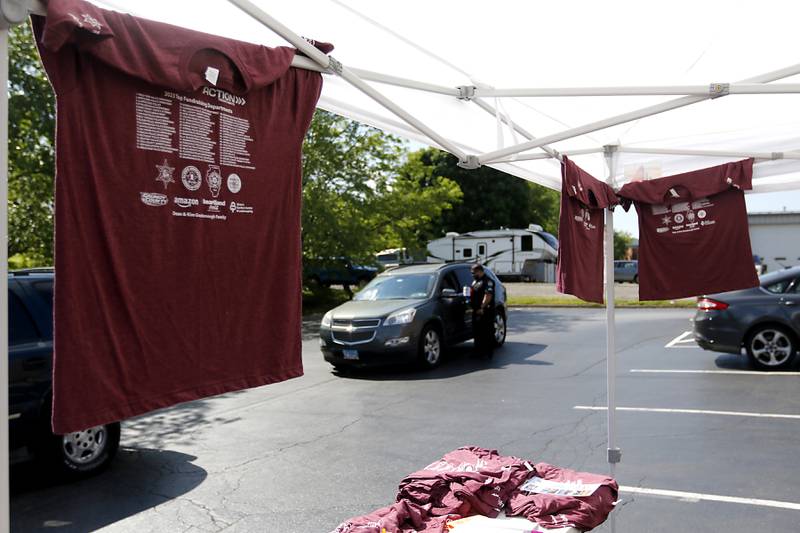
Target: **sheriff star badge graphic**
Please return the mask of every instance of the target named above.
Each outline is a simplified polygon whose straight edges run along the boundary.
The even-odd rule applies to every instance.
[[[174,183],[173,173],[175,169],[174,167],[171,167],[165,158],[163,164],[159,165],[156,165],[158,171],[158,175],[155,181],[160,181],[164,184],[164,188],[167,189],[169,183]]]

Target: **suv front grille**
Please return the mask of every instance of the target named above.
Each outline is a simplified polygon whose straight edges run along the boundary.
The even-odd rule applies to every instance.
[[[332,324],[331,331],[334,342],[348,345],[370,343],[375,337],[377,333],[377,327],[381,324],[381,319],[333,319]]]
[[[377,328],[380,324],[380,319],[334,319],[332,325],[335,327],[348,328],[352,326],[354,328]]]

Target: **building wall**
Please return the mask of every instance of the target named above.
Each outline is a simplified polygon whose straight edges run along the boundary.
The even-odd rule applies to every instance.
[[[788,266],[800,265],[800,213],[788,212],[782,213],[749,214],[749,218],[751,243],[753,254],[759,255],[767,266],[767,271],[772,272]]]

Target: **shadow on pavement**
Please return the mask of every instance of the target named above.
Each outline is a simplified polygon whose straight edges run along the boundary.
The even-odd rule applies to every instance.
[[[715,363],[718,368],[728,370],[758,370],[758,368],[753,365],[748,357],[743,355],[729,354],[721,354],[715,359]],[[769,373],[792,372],[797,371],[800,367],[800,360],[795,360],[789,367],[780,370],[764,371]]]
[[[740,355],[732,354],[721,354],[715,359],[715,363],[718,368],[728,370],[752,370],[754,369],[750,363],[748,358]]]
[[[519,342],[506,342],[503,347],[495,350],[492,360],[473,356],[473,345],[471,341],[450,348],[441,365],[431,370],[415,369],[406,365],[402,366],[390,366],[378,368],[351,368],[340,371],[332,370],[335,375],[348,378],[381,381],[410,381],[440,379],[444,379],[492,369],[502,369],[517,365],[551,366],[552,362],[533,358],[546,349],[547,345]]]
[[[508,330],[508,334],[537,332],[544,331],[549,333],[556,332],[564,332],[572,330],[573,322],[570,318],[565,319],[564,312],[554,312],[548,309],[536,308],[525,308],[524,312],[518,312],[521,310],[512,308],[509,311]],[[604,315],[600,313],[592,313],[592,311],[604,311],[601,309],[583,309],[584,313],[581,314],[580,321],[583,322],[590,320],[593,315],[597,317],[597,320],[604,320]]]
[[[27,463],[14,466],[11,470],[11,530],[15,532],[83,532],[96,530],[188,493],[203,482],[208,472],[192,463],[197,457],[177,452],[135,448],[120,449],[107,471],[91,478],[74,482],[59,481],[35,463]]]
[[[210,414],[213,404],[217,402],[222,402],[227,398],[245,393],[246,390],[230,391],[222,395],[191,401],[148,413],[123,421],[121,435],[122,445],[138,448],[156,448],[165,449],[173,444],[193,442],[194,438],[193,432],[202,426],[210,424],[224,424],[234,422],[238,418],[227,418],[223,416],[214,416]]]

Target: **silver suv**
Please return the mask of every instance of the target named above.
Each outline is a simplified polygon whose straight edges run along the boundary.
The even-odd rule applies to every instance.
[[[320,330],[320,346],[325,359],[337,368],[348,366],[374,366],[415,362],[425,367],[433,367],[440,364],[445,347],[472,339],[472,318],[468,300],[463,289],[473,283],[469,264],[461,263],[415,265],[396,268],[379,275],[366,286],[350,301],[331,310],[323,317]],[[496,313],[495,330],[495,341],[498,347],[506,341],[506,291],[493,272],[486,268],[485,272],[494,280],[497,288],[495,296]]]

